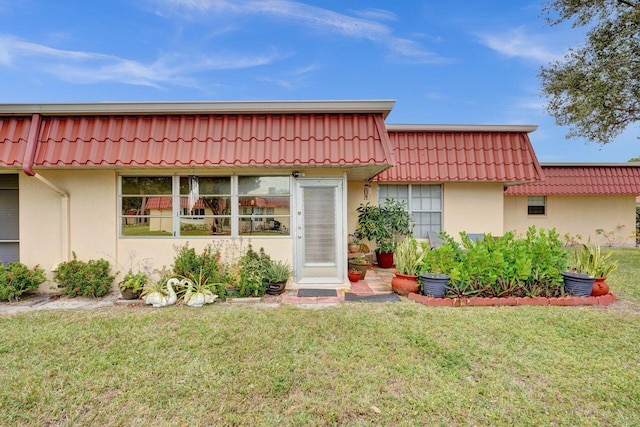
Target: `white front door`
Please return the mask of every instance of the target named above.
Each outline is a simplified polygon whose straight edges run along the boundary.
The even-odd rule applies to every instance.
[[[297,179],[296,196],[297,202],[295,240],[296,272],[297,282],[301,284],[337,284],[343,282],[344,259],[346,258],[343,242],[343,190],[344,184],[342,179]]]

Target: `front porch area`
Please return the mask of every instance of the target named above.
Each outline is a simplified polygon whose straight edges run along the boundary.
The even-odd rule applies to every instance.
[[[262,297],[263,301],[286,304],[334,304],[343,302],[348,301],[347,293],[360,297],[377,296],[381,296],[393,294],[391,287],[391,280],[394,275],[392,269],[381,269],[375,265],[367,271],[366,278],[354,283],[350,283],[350,288],[343,288],[336,291],[337,296],[300,296],[305,294],[302,289],[289,290],[279,296],[272,296],[266,295]]]

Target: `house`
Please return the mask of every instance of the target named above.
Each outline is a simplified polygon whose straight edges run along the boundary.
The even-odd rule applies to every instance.
[[[601,244],[623,246],[636,246],[636,198],[640,191],[640,163],[602,164],[570,164],[550,163],[541,165],[545,177],[543,181],[508,187],[505,191],[505,230],[512,230],[522,233],[531,225],[541,228],[554,228],[570,242],[586,242],[590,240]]]
[[[374,100],[370,101],[289,101],[45,104],[0,104],[0,260],[53,267],[76,252],[81,259],[104,257],[124,266],[131,255],[151,259],[155,267],[172,264],[176,246],[188,242],[194,248],[241,237],[250,239],[254,247],[263,247],[272,257],[290,261],[295,269],[292,287],[346,287],[347,235],[356,228],[356,207],[363,202],[392,197],[405,200],[416,223],[416,236],[422,238],[432,231],[502,234],[525,225],[510,217],[519,213],[506,190],[540,182],[546,177],[528,138],[534,126],[438,126],[385,124],[394,101]]]

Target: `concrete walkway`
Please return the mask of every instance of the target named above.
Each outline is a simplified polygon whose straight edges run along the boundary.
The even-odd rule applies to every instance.
[[[242,302],[262,303],[275,306],[282,304],[291,304],[303,307],[320,307],[328,305],[336,305],[345,302],[345,293],[349,292],[361,296],[382,295],[392,293],[390,282],[393,277],[393,270],[380,269],[375,267],[368,270],[365,279],[351,284],[351,288],[339,289],[336,297],[298,297],[298,290],[289,290],[278,296],[272,296],[266,295],[261,298],[251,299],[236,299],[246,301],[234,301],[235,304]],[[12,314],[36,310],[67,309],[93,309],[111,307],[118,305],[141,305],[139,300],[128,302],[121,300],[119,292],[113,292],[101,298],[93,298],[77,297],[71,298],[58,294],[41,294],[16,302],[0,302],[0,315]]]

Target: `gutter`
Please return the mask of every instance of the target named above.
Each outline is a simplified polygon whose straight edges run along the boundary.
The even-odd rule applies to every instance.
[[[34,171],[33,168],[37,151],[38,139],[40,133],[42,120],[40,114],[32,114],[32,119],[28,135],[26,148],[22,164],[23,172],[28,176],[33,177],[61,196],[61,255],[62,261],[69,261],[71,258],[70,241],[70,193],[58,186]]]

